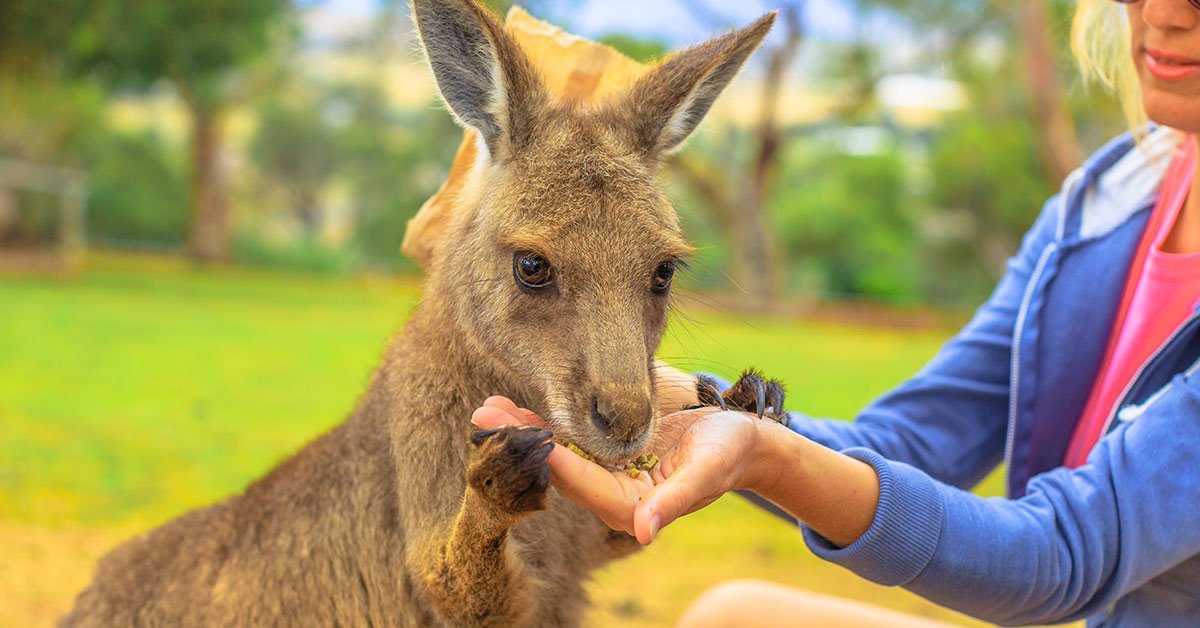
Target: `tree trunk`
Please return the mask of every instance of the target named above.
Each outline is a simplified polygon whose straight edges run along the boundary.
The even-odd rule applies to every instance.
[[[769,51],[767,68],[763,78],[761,99],[756,129],[758,149],[746,175],[741,202],[733,207],[734,236],[739,245],[734,248],[742,257],[735,266],[744,270],[736,276],[755,305],[760,308],[767,308],[776,302],[781,285],[780,258],[777,239],[774,235],[768,208],[784,136],[778,121],[780,93],[789,68],[796,57],[803,37],[798,5],[783,5],[780,17],[785,27],[785,41]]]
[[[797,55],[804,35],[800,17],[800,3],[792,2],[783,5],[780,17],[785,29],[785,40],[780,44],[764,51],[768,56],[767,68],[762,79],[758,115],[753,128],[755,147],[751,163],[725,167],[699,164],[693,157],[678,157],[671,162],[674,170],[698,195],[729,244],[730,275],[737,288],[745,295],[744,307],[759,310],[769,309],[776,303],[781,283],[780,253],[768,210],[781,148],[786,138],[778,122],[781,87],[787,79],[789,69]],[[686,7],[702,20],[713,21],[713,14],[704,3],[686,3]],[[733,154],[736,135],[731,138],[728,154]]]
[[[1032,100],[1033,115],[1039,151],[1051,184],[1057,187],[1070,172],[1080,165],[1084,157],[1084,152],[1079,142],[1076,128],[1068,106],[1058,69],[1054,39],[1049,28],[1048,3],[1044,0],[1022,0],[1017,8],[1016,22],[1024,50],[1025,74]]]
[[[193,121],[191,142],[192,156],[192,222],[189,236],[188,251],[191,256],[202,261],[220,261],[228,259],[229,255],[231,221],[224,175],[220,165],[221,145],[218,112],[216,107],[207,106],[194,99],[186,99]]]

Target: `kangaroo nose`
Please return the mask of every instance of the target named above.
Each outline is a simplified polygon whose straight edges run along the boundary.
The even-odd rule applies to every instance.
[[[639,394],[615,396],[603,394],[593,396],[591,412],[593,422],[602,433],[609,435],[626,444],[631,443],[644,434],[649,426],[652,418],[652,407],[649,399]]]

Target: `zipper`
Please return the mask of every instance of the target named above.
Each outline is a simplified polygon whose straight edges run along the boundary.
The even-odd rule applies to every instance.
[[[1116,416],[1116,421],[1123,422],[1132,422],[1139,418],[1151,406],[1167,392],[1171,385],[1171,381],[1165,384],[1148,399],[1140,404],[1130,405],[1119,409]],[[1190,378],[1200,371],[1200,358],[1193,365],[1186,370],[1183,374],[1185,378]]]
[[[1020,353],[1021,340],[1033,295],[1051,255],[1058,250],[1057,243],[1052,242],[1045,247],[1027,285],[1014,327],[1012,353],[1010,368],[1010,388],[1009,413],[1004,457],[1005,465],[1005,482],[1006,490],[1011,487],[1012,473],[1012,458],[1014,446],[1018,405]]]
[[[1137,369],[1118,397],[1106,420],[1100,433],[1102,437],[1109,432],[1115,419],[1118,415],[1127,397],[1147,369],[1164,351],[1170,345],[1195,321],[1200,318],[1200,312],[1194,311],[1183,323],[1179,325],[1165,341],[1159,345],[1156,349]],[[1165,385],[1162,390],[1155,394],[1143,407],[1159,397],[1166,387]]]
[[[1132,422],[1140,418],[1147,408],[1154,404],[1157,400],[1163,396],[1170,386],[1169,382],[1168,384],[1162,387],[1143,403],[1130,405],[1120,408],[1115,415],[1115,421],[1122,422]]]

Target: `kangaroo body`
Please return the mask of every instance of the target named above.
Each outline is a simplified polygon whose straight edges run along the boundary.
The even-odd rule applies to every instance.
[[[532,66],[496,18],[470,0],[413,0],[415,20],[441,93],[458,120],[479,135],[479,155],[433,251],[422,302],[401,334],[392,340],[362,399],[348,419],[250,486],[243,494],[185,515],[122,546],[101,561],[93,582],[62,623],[68,626],[299,626],[303,625],[448,626],[576,625],[585,611],[584,585],[590,571],[637,548],[635,539],[609,530],[597,517],[549,489],[549,432],[535,428],[474,431],[468,419],[487,396],[504,395],[544,417],[558,439],[582,446],[603,463],[620,464],[648,448],[656,426],[654,354],[666,325],[671,273],[687,250],[673,209],[655,180],[661,156],[679,146],[769,29],[773,16],[666,59],[631,86],[624,98],[592,107],[550,98]]]
[[[343,625],[408,626],[447,625],[421,584],[460,508],[466,488],[466,470],[471,454],[469,416],[483,398],[500,392],[522,399],[520,385],[453,351],[458,342],[422,309],[390,347],[357,409],[346,422],[325,434],[236,497],[187,514],[118,548],[100,563],[93,587],[82,593],[66,625],[266,626]],[[553,492],[548,507],[514,523],[500,552],[506,562],[522,565],[524,583],[513,600],[531,625],[576,625],[584,614],[586,574],[604,563],[635,550],[637,541],[608,529],[597,517]]]

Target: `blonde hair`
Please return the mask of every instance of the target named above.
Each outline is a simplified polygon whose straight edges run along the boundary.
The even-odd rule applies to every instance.
[[[1130,47],[1130,28],[1124,7],[1112,0],[1078,0],[1071,30],[1071,48],[1086,80],[1096,81],[1117,94],[1122,106],[1128,126],[1137,133],[1143,133],[1148,120],[1142,102],[1140,86]]]

